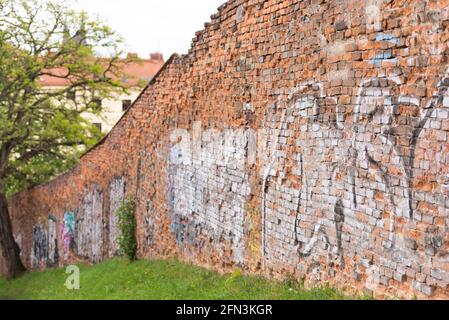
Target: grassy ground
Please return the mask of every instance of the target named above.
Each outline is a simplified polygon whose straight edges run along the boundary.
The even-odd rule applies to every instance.
[[[136,299],[143,299],[160,300],[169,299],[216,300],[227,299],[231,300],[242,299],[250,300],[254,299],[273,300],[279,299],[292,300],[341,299],[348,298],[330,288],[323,288],[306,291],[293,281],[277,282],[251,276],[243,276],[238,272],[222,276],[212,271],[175,261],[139,261],[131,264],[124,260],[116,259],[93,266],[81,265],[80,290],[69,291],[64,286],[66,279],[65,269],[51,270],[43,272],[29,273],[12,281],[0,280],[0,299]]]

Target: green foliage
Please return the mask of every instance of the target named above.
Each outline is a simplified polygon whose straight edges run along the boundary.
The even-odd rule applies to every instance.
[[[119,79],[123,76],[118,60],[121,53],[122,39],[100,21],[90,18],[83,12],[76,12],[71,9],[72,1],[58,0],[0,0],[0,192],[12,193],[46,181],[74,166],[79,156],[94,145],[102,136],[98,129],[85,119],[86,114],[99,114],[103,109],[95,102],[125,91]],[[44,89],[40,81],[44,76],[61,81],[66,85]],[[68,92],[77,92],[75,101],[67,99]]]
[[[242,277],[242,273],[240,269],[237,269],[229,275],[225,281],[225,287],[229,288],[230,287],[235,286],[235,282],[238,282]]]
[[[134,198],[124,200],[117,211],[119,229],[121,233],[118,240],[120,254],[125,255],[130,261],[135,261],[137,258],[136,254],[137,248],[136,230],[137,224],[135,214],[136,203]]]
[[[66,275],[63,269],[31,273],[10,282],[0,279],[0,299],[108,299],[157,300],[174,299],[197,300],[324,300],[359,299],[360,297],[346,296],[340,292],[330,287],[318,288],[307,290],[303,288],[292,289],[288,284],[255,276],[245,276],[237,272],[233,274],[221,275],[213,271],[172,260],[164,261],[151,261],[141,260],[131,263],[121,259],[114,259],[94,266],[80,265],[81,290],[70,291],[65,288]]]
[[[284,284],[292,290],[297,290],[295,291],[301,290],[304,286],[303,281],[296,278],[295,275],[291,274],[288,274],[283,281]]]
[[[51,140],[55,139],[66,140],[66,144],[48,146],[48,151],[35,155],[30,158],[18,157],[11,157],[9,165],[10,167],[10,174],[5,178],[6,190],[6,194],[9,195],[20,191],[31,185],[38,185],[47,182],[49,178],[53,177],[60,173],[68,171],[76,165],[81,155],[96,144],[103,136],[97,127],[87,121],[79,115],[75,118],[64,117],[56,115],[51,121],[45,121],[44,129],[39,132],[41,139]],[[25,143],[17,147],[16,151],[20,154],[26,154],[30,147]],[[74,142],[70,147],[69,141]]]

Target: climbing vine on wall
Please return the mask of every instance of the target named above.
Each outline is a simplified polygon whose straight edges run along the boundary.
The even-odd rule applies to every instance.
[[[128,198],[122,202],[117,212],[118,219],[118,223],[120,234],[118,241],[119,247],[119,252],[123,255],[127,257],[131,261],[135,261],[137,258],[136,253],[137,249],[136,228],[137,224],[135,216],[136,202],[134,198]]]

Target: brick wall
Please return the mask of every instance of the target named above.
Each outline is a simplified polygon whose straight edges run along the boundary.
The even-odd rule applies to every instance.
[[[28,267],[44,268],[84,259],[96,262],[116,254],[117,223],[115,211],[123,197],[134,195],[137,199],[139,257],[175,257],[224,270],[237,268],[274,277],[294,276],[304,279],[307,285],[326,283],[383,296],[449,298],[449,141],[449,75],[448,70],[449,0],[366,1],[350,0],[236,0],[225,3],[196,36],[188,55],[172,57],[105,140],[82,158],[76,169],[46,184],[14,196],[11,207],[16,238],[22,249],[22,257]]]

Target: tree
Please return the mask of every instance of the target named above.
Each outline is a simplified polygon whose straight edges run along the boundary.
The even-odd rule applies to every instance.
[[[0,0],[0,254],[3,261],[3,272],[6,277],[11,278],[17,276],[25,269],[20,259],[20,251],[14,239],[8,208],[7,195],[33,185],[44,182],[72,166],[77,160],[80,154],[97,142],[101,134],[98,129],[83,118],[86,113],[95,114],[101,112],[101,106],[97,104],[98,98],[106,98],[113,95],[115,91],[123,91],[120,69],[117,62],[121,53],[122,39],[100,21],[90,18],[83,12],[77,12],[69,8],[71,3],[63,0]],[[65,86],[52,89],[44,88],[39,84],[43,76],[64,81]],[[69,103],[66,97],[73,92],[78,92],[75,100]]]

